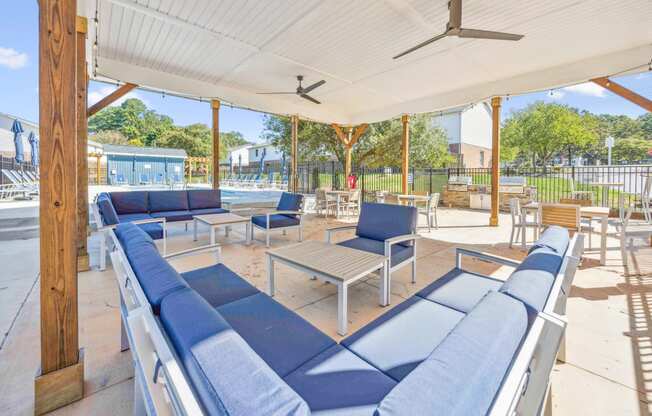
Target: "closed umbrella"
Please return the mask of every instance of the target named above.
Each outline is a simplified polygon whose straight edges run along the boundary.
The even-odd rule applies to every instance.
[[[33,131],[29,134],[28,138],[31,148],[31,160],[32,166],[38,166],[39,162],[39,141]]]
[[[264,160],[266,156],[266,150],[264,147],[263,149],[260,161],[259,170],[259,174],[261,177],[264,173]]]
[[[22,139],[22,134],[24,131],[22,126],[20,122],[16,119],[13,123],[11,130],[14,134],[15,154],[15,158],[16,162],[20,163],[24,162],[24,151]]]

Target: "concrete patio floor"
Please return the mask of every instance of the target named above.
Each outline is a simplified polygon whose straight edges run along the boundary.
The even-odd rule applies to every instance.
[[[553,411],[555,415],[649,415],[652,396],[652,265],[652,249],[641,242],[630,253],[632,269],[641,275],[625,277],[617,240],[610,237],[606,266],[598,266],[598,250],[588,251],[581,268],[577,273],[568,303],[567,362],[556,366],[553,371]],[[15,415],[33,414],[33,382],[40,359],[38,253],[38,238],[0,242],[0,327],[2,336],[0,350],[0,414]],[[95,270],[79,274],[79,310],[80,344],[85,350],[85,399],[51,413],[58,415],[132,415],[133,375],[130,352],[119,352],[120,324],[118,292],[111,267],[103,273]],[[525,255],[518,247],[508,248],[510,221],[507,215],[501,215],[499,227],[488,227],[487,212],[441,209],[439,215],[440,229],[431,231],[420,230],[424,238],[419,242],[417,284],[411,284],[409,267],[394,274],[390,307],[395,306],[454,266],[455,247],[462,246],[519,259]],[[280,264],[277,268],[277,299],[335,339],[341,339],[336,332],[336,290],[334,286],[313,280]],[[265,246],[261,241],[247,247],[238,240],[242,237],[236,228],[228,240],[221,232],[218,241],[223,243],[223,262],[261,290],[266,290]],[[351,287],[349,294],[349,334],[388,310],[378,306],[378,279],[371,277]],[[185,232],[182,225],[172,225],[168,247],[169,252],[208,243],[208,234],[205,229],[198,242],[192,242],[192,231]],[[305,239],[323,240],[325,228],[340,224],[334,220],[308,215],[304,234]],[[177,260],[172,264],[181,271],[210,264],[213,256],[204,254]],[[478,261],[466,261],[464,268],[505,277],[510,270]],[[295,234],[291,232],[286,236],[277,235],[272,241],[274,248],[295,240]],[[96,239],[91,238],[92,262],[97,264]]]

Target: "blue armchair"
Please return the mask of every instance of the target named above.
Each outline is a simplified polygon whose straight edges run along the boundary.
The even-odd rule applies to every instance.
[[[414,207],[377,203],[363,203],[357,225],[350,225],[333,228],[326,230],[326,242],[332,242],[332,234],[342,231],[356,229],[356,238],[336,243],[343,246],[374,253],[385,256],[390,265],[386,285],[388,298],[385,302],[389,303],[391,272],[409,264],[412,264],[412,283],[416,283],[416,249],[417,239],[421,237],[416,232],[418,210]]]
[[[303,201],[303,195],[299,194],[284,192],[278,202],[276,210],[262,215],[252,216],[251,239],[254,240],[254,230],[257,228],[265,232],[266,240],[266,246],[270,247],[270,232],[280,230],[285,234],[289,228],[297,228],[299,235],[299,241],[302,241],[302,225],[301,221]]]

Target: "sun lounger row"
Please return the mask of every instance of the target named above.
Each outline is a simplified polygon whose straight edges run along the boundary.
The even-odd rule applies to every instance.
[[[5,200],[12,199],[19,196],[26,197],[38,196],[39,192],[39,178],[37,173],[31,171],[27,171],[7,169],[2,169],[2,174],[11,183],[3,185],[0,185],[0,200]]]
[[[582,243],[561,228],[549,227],[522,263],[480,253],[458,249],[458,267],[338,344],[299,316],[251,285],[219,261],[219,246],[199,247],[179,254],[208,250],[217,251],[218,263],[180,274],[166,260],[176,255],[161,256],[146,232],[132,224],[120,224],[110,232],[117,249],[111,254],[121,292],[125,342],[131,348],[136,369],[136,407],[154,413],[236,415],[307,415],[313,413],[357,415],[485,415],[540,414],[546,405],[550,373],[565,331],[564,309]],[[516,268],[505,282],[462,270],[461,256],[471,256]]]

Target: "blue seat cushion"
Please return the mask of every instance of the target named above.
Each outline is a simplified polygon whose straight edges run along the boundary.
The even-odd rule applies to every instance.
[[[114,225],[121,221],[120,220],[118,215],[110,199],[106,198],[102,198],[97,200],[98,208],[104,225]]]
[[[416,233],[417,215],[418,213],[417,208],[399,205],[372,203],[363,203],[356,230],[356,235],[373,240],[383,241],[390,238],[403,235]],[[408,247],[411,243],[400,243]]]
[[[497,292],[489,292],[478,304],[453,330],[429,356],[394,388],[382,401],[376,412],[377,416],[394,415],[421,415],[425,414],[454,416],[479,415],[487,414],[508,369],[517,352],[528,326],[528,315],[523,303]]]
[[[464,317],[463,313],[416,296],[405,301],[341,342],[347,348],[395,380],[400,381],[422,362]]]
[[[450,271],[417,293],[417,296],[430,300],[457,310],[466,313],[473,309],[478,302],[490,291],[498,291],[504,282],[498,280],[455,268]]]
[[[190,210],[203,209],[217,208],[221,208],[221,192],[219,189],[215,190],[211,189],[212,190],[191,190],[187,191],[188,201],[188,207]]]
[[[204,208],[200,209],[193,209],[190,211],[191,215],[200,215],[215,214],[228,213],[229,211],[225,209],[221,208]]]
[[[252,415],[256,414],[283,415],[309,415],[309,409],[305,401],[294,392],[278,375],[274,373],[220,315],[201,296],[191,289],[182,289],[166,297],[162,302],[160,319],[167,335],[176,351],[205,414],[216,415]]]
[[[224,305],[217,308],[220,313],[229,323],[277,374],[283,377],[311,358],[333,345],[334,341],[302,318],[265,294],[260,293]]]
[[[284,378],[287,383],[308,403],[312,412],[320,414],[357,415],[371,415],[379,402],[387,395],[396,384],[396,382],[349,351],[339,345],[335,344],[310,360]]]
[[[150,215],[155,218],[166,218],[166,221],[170,222],[179,221],[187,221],[192,220],[192,214],[187,210],[183,210],[179,211],[173,211],[155,212],[151,212]]]
[[[125,214],[144,213],[148,213],[148,193],[144,191],[131,191],[127,192],[111,192],[110,195],[114,208],[119,215]]]
[[[162,225],[159,223],[148,223],[146,224],[138,224],[138,227],[144,231],[154,240],[158,240],[163,239],[164,235],[164,231]]]
[[[145,243],[149,243],[154,244],[151,237],[140,228],[137,226],[129,222],[128,222],[118,224],[115,228],[114,231],[119,241],[124,249],[126,255],[126,250],[128,246],[132,246],[138,244]]]
[[[173,191],[149,191],[149,211],[153,212],[172,211],[185,211],[189,210],[187,191],[181,190]]]
[[[232,271],[226,266],[222,264],[214,265],[197,269],[187,272],[181,274],[182,278],[210,304],[215,307],[259,293],[258,289]]]
[[[384,255],[384,242],[367,238],[359,237],[337,243],[338,245],[369,252]],[[414,252],[414,246],[404,246],[400,244],[393,244],[391,250],[391,266],[393,267],[412,257]]]
[[[557,253],[558,255],[563,256],[565,253],[569,244],[570,239],[569,234],[567,229],[559,226],[549,226],[542,234],[540,238],[535,242],[533,244],[529,252],[531,253],[534,250],[538,248],[545,247],[549,248]]]
[[[270,229],[276,228],[280,228],[299,225],[299,219],[292,216],[279,214],[270,215]],[[267,228],[267,219],[266,215],[258,215],[251,218],[252,223],[262,228]]]
[[[303,200],[303,195],[295,193],[283,192],[281,196],[277,205],[277,210],[281,211],[285,210],[290,211],[300,211],[302,206]]]
[[[127,222],[137,221],[141,220],[152,219],[153,217],[147,213],[137,213],[133,214],[124,214],[117,216],[119,217],[119,221],[120,223]]]
[[[501,287],[499,291],[515,298],[523,302],[535,311],[539,312],[544,308],[557,274],[560,270],[563,258],[558,255],[556,251],[546,246],[537,248],[530,253],[509,277]]]

